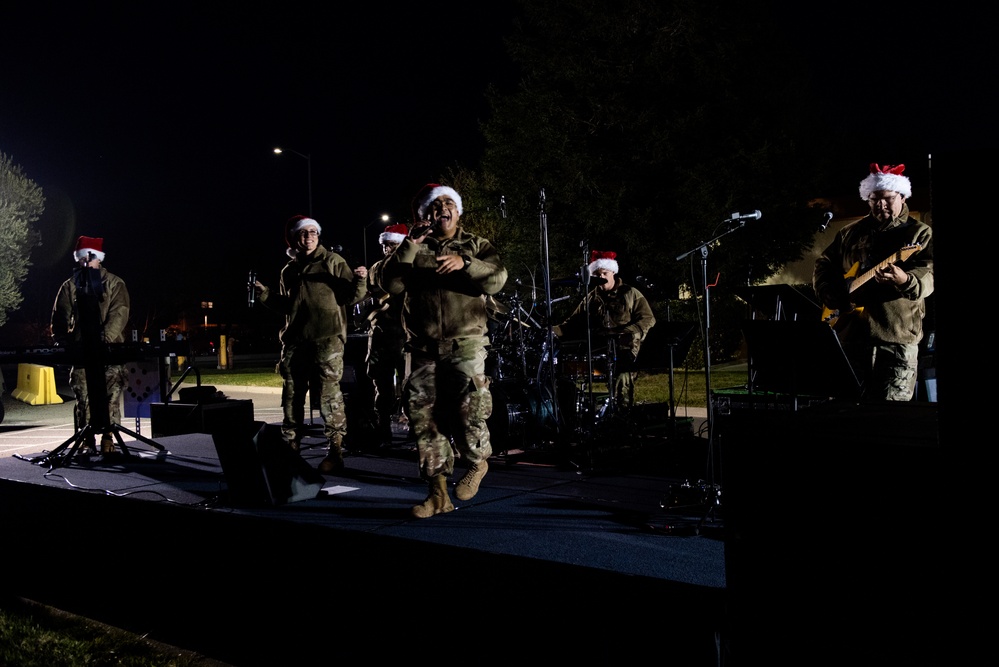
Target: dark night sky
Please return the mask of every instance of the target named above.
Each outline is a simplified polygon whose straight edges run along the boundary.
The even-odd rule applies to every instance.
[[[491,81],[508,87],[514,76],[501,39],[511,26],[510,2],[439,3],[429,6],[374,3],[337,10],[221,9],[184,3],[118,10],[50,9],[39,3],[2,12],[4,65],[0,69],[0,148],[47,193],[43,246],[33,252],[24,313],[46,316],[57,286],[71,271],[70,248],[78,234],[106,237],[107,266],[127,279],[136,303],[151,303],[175,291],[218,299],[245,294],[246,273],[253,268],[272,284],[283,261],[282,220],[308,208],[307,161],[293,154],[272,155],[274,145],[311,155],[313,213],[323,226],[324,243],[343,245],[349,260],[362,261],[362,228],[384,211],[403,216],[416,189],[459,162],[473,166],[482,148],[477,125],[487,112],[482,93]],[[856,128],[857,142],[870,150],[844,156],[845,177],[859,182],[866,161],[923,161],[933,146],[949,147],[988,125],[979,74],[988,42],[972,40],[962,24],[962,39],[950,38],[950,20],[926,10],[919,17],[890,15],[869,21],[852,9],[820,15],[815,4],[774,15],[817,78],[826,82],[814,107],[831,122]]]

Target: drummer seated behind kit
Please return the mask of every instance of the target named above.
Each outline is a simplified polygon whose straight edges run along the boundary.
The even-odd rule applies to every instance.
[[[614,398],[616,412],[625,413],[634,405],[634,363],[638,355],[641,344],[656,321],[655,317],[647,300],[637,289],[624,283],[618,275],[619,269],[615,251],[596,251],[591,252],[591,261],[587,268],[595,285],[564,323],[553,327],[553,332],[558,338],[585,339],[588,326],[597,342],[594,346],[607,344],[613,340],[614,346],[608,350],[615,353],[614,364],[616,375],[614,381]]]

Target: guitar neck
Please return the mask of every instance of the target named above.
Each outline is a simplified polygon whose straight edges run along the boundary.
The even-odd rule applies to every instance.
[[[858,289],[873,277],[879,271],[892,264],[902,260],[900,251],[882,261],[870,269],[854,279],[850,285],[849,292],[852,293]]]

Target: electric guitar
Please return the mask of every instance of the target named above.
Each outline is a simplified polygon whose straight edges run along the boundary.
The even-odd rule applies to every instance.
[[[354,306],[353,312],[355,327],[359,330],[364,331],[368,330],[378,313],[385,311],[389,306],[388,301],[391,295],[386,293],[377,297],[373,296],[368,296]]]
[[[844,275],[844,279],[849,281],[849,294],[852,294],[871,279],[879,271],[892,264],[905,261],[923,247],[919,244],[912,244],[903,247],[859,276],[855,275],[859,269],[859,262],[855,263]],[[831,327],[841,333],[849,322],[859,316],[863,312],[863,307],[858,307],[851,304],[850,309],[844,312],[823,307],[821,319]]]

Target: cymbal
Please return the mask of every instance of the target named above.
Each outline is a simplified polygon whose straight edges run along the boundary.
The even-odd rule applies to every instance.
[[[510,307],[492,296],[487,296],[486,303],[487,310],[490,314],[501,315],[507,315],[510,311]]]

